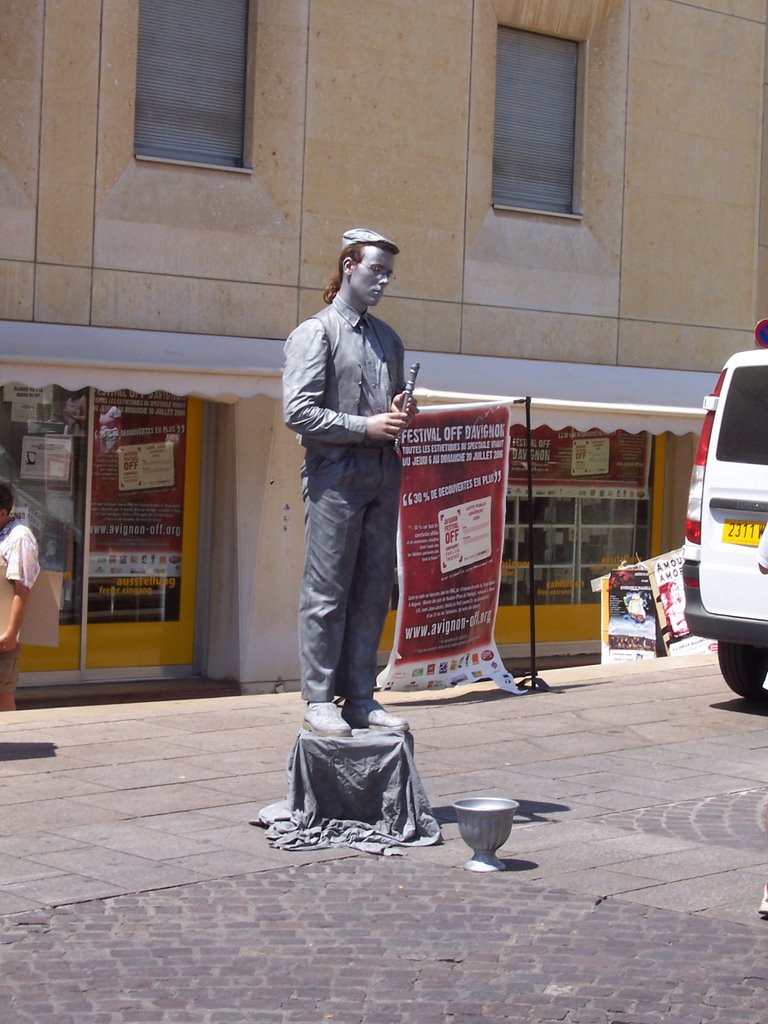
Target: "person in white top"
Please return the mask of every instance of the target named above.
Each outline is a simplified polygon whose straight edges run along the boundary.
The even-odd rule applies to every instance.
[[[766,527],[761,536],[757,552],[757,561],[759,571],[763,574],[768,574],[768,527]],[[768,883],[764,887],[758,912],[762,918],[768,917]],[[766,826],[768,826],[768,814],[766,817]]]
[[[37,541],[31,530],[17,519],[12,512],[14,499],[12,489],[7,485],[0,482],[0,586],[5,586],[2,576],[13,589],[8,621],[0,624],[0,705],[0,711],[16,711],[15,691],[18,680],[20,650],[19,636],[29,593],[39,574],[38,547]]]
[[[757,557],[758,567],[761,573],[768,574],[768,526],[761,535],[757,551]]]

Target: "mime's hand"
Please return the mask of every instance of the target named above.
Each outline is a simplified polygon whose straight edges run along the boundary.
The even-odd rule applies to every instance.
[[[403,413],[394,409],[390,412],[374,415],[367,418],[366,425],[366,437],[375,442],[395,441],[408,422],[408,417]]]
[[[406,426],[408,426],[418,413],[418,403],[415,397],[411,396],[404,411],[407,413],[407,422]],[[404,391],[395,396],[393,400],[392,407],[394,410],[401,411],[406,399],[406,392]]]

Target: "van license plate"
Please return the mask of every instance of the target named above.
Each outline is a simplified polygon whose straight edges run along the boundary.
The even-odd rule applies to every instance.
[[[722,542],[750,546],[757,546],[765,526],[764,523],[736,520],[725,520],[723,524],[722,537]]]

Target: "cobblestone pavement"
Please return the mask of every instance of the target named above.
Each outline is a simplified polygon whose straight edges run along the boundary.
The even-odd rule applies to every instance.
[[[411,852],[407,858],[354,859],[93,902],[33,917],[8,928],[2,953],[4,982],[0,987],[0,1019],[9,1024],[101,1024],[169,1021],[192,1024],[306,1024],[477,1024],[481,1022],[560,1022],[568,1024],[762,1023],[766,1018],[768,972],[763,935],[734,924],[582,896],[526,883],[514,872],[482,877],[422,864]]]
[[[720,845],[732,844],[740,848],[748,847],[762,851],[766,849],[766,808],[768,803],[765,788],[722,794],[695,800],[684,801],[605,816],[604,822],[633,831],[662,835],[697,842],[715,841]]]
[[[578,670],[549,677],[553,692],[511,697],[491,688],[436,695],[382,695],[412,722],[418,766],[443,832],[444,843],[381,859],[345,849],[288,854],[268,847],[263,831],[247,824],[258,808],[284,795],[284,761],[300,721],[301,702],[292,694],[125,706],[20,712],[0,718],[0,1024],[479,1024],[484,1021],[529,1024],[767,1024],[766,931],[756,907],[768,872],[765,820],[768,785],[768,711],[731,698],[711,661],[682,663]],[[509,870],[485,876],[461,870],[470,853],[459,837],[451,803],[460,796],[511,795],[521,804],[509,841],[500,853]]]

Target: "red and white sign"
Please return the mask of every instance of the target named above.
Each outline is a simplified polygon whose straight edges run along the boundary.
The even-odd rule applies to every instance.
[[[768,319],[762,319],[756,324],[754,333],[756,345],[761,348],[768,348]]]
[[[130,621],[110,609],[121,601],[133,602],[142,621],[179,621],[182,566],[183,508],[186,459],[186,399],[160,392],[144,396],[125,390],[111,393],[95,392],[95,427],[92,439],[93,467],[89,569],[88,585],[91,606],[99,608],[100,621]]]
[[[442,688],[491,679],[509,692],[522,693],[501,660],[494,639],[504,533],[509,446],[509,408],[503,405],[487,405],[435,408],[421,412],[402,439],[403,473],[398,539],[398,576],[400,592],[393,649],[387,666],[378,679],[380,688],[396,690]]]
[[[536,496],[547,497],[627,498],[643,499],[648,497],[648,480],[651,450],[650,437],[647,433],[633,434],[620,430],[607,433],[596,428],[582,433],[572,428],[556,429],[541,425],[532,431],[531,448],[531,464],[533,491]],[[509,495],[527,497],[528,476],[526,431],[524,425],[512,425],[511,430],[511,445],[509,477]]]

